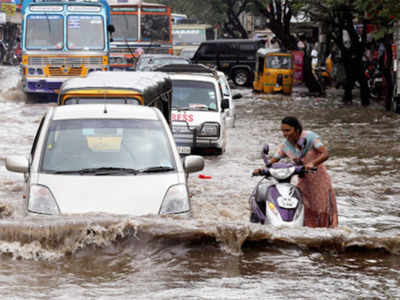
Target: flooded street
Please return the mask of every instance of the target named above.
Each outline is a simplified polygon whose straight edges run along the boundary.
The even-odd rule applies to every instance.
[[[193,219],[189,220],[169,217],[145,217],[137,218],[99,214],[58,217],[25,217],[23,213],[23,175],[6,171],[4,164],[6,155],[28,155],[41,116],[52,103],[26,103],[23,93],[19,89],[19,76],[17,67],[0,67],[0,134],[1,138],[0,199],[0,293],[4,299],[127,299],[400,299],[400,143],[400,116],[385,111],[381,105],[374,104],[367,108],[361,107],[356,97],[353,105],[343,105],[341,99],[342,91],[331,90],[326,98],[310,98],[305,96],[305,89],[297,88],[291,97],[255,94],[249,89],[233,90],[244,97],[235,101],[237,116],[235,128],[228,129],[228,141],[226,153],[216,157],[207,157],[204,171],[190,175],[193,212]],[[339,227],[335,229],[278,229],[250,223],[248,199],[259,178],[251,177],[252,169],[263,166],[260,151],[263,144],[268,143],[273,152],[282,140],[280,120],[287,115],[296,115],[303,123],[304,129],[314,131],[320,135],[331,156],[326,163],[336,194],[339,213]],[[209,179],[200,179],[199,174],[208,175]]]

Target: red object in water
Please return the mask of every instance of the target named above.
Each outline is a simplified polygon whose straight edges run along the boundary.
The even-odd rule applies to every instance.
[[[200,179],[211,179],[212,177],[207,175],[201,174],[198,176]]]

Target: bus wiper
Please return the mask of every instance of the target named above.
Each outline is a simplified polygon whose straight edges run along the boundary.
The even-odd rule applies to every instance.
[[[156,166],[152,167],[145,168],[138,170],[138,172],[143,173],[149,173],[162,172],[166,172],[175,170],[175,169],[169,166]]]

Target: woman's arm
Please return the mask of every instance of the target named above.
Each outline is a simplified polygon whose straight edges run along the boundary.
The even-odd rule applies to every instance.
[[[253,170],[252,174],[254,175],[252,176],[256,176],[261,174],[264,170],[264,168],[258,168],[254,170]],[[274,157],[273,157],[269,159],[269,165],[264,167],[268,167],[272,164],[277,162],[281,159]]]
[[[325,146],[321,146],[315,149],[319,154],[316,159],[312,160],[314,161],[308,162],[305,166],[306,170],[310,170],[316,167],[317,167],[324,162],[329,158],[329,154]]]

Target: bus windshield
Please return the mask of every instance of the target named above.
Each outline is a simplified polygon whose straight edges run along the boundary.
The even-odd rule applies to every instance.
[[[63,15],[32,15],[28,16],[27,20],[26,31],[26,49],[39,49],[43,50],[50,49],[54,50],[56,49],[60,50],[64,47],[63,40]]]
[[[72,15],[74,16],[68,16],[67,25],[68,23],[67,33],[68,49],[72,50],[93,49],[105,49],[104,24],[103,17],[98,16]]]
[[[131,14],[122,14],[114,15],[114,13],[111,17],[111,24],[113,24],[115,28],[115,32],[113,34],[113,39],[116,41],[123,41],[127,40],[134,41],[138,40],[138,16]]]
[[[170,29],[169,15],[148,15],[144,14],[146,15],[142,15],[141,24],[141,33],[143,41],[157,41],[170,42],[170,34],[169,27]]]

